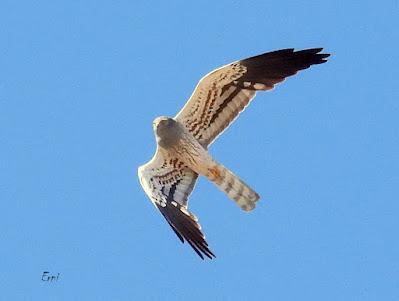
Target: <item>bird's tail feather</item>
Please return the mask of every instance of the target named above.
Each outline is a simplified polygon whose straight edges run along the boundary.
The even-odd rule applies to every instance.
[[[236,204],[246,211],[250,211],[255,208],[256,202],[260,199],[259,195],[244,182],[229,170],[220,164],[217,164],[208,169],[207,178],[217,185],[219,189],[226,193],[229,198],[236,202]]]

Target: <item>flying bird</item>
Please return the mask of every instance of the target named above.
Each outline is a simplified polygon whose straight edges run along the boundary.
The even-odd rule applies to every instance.
[[[201,230],[197,217],[188,210],[188,198],[194,188],[198,175],[204,176],[212,182],[240,207],[245,211],[249,211],[255,208],[256,203],[260,198],[258,194],[235,174],[215,160],[208,152],[208,147],[234,120],[255,96],[256,92],[270,90],[287,77],[296,74],[299,70],[308,69],[311,65],[325,63],[329,54],[321,53],[322,48],[313,48],[299,51],[292,49],[284,49],[263,54],[234,62],[219,68],[204,76],[199,82],[190,98],[178,114],[174,117],[157,117],[152,123],[157,145],[155,154],[151,160],[138,168],[138,175],[141,185],[151,201],[161,213],[182,242],[187,241],[198,255],[203,259],[207,257],[211,259],[215,256],[209,247]]]

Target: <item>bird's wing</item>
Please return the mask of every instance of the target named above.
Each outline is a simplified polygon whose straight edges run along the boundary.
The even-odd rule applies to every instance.
[[[257,90],[270,90],[278,83],[283,81],[287,77],[295,74],[300,70],[308,68],[312,65],[324,63],[329,54],[321,54],[322,48],[316,48],[299,51],[294,51],[294,49],[285,49],[266,53],[231,63],[215,70],[203,77],[199,82],[189,100],[175,118],[183,124],[204,147],[208,146],[239,114],[248,104],[255,95]]]
[[[152,202],[159,210],[165,218],[175,233],[182,242],[187,241],[199,256],[204,260],[204,255],[212,259],[215,256],[209,248],[204,235],[201,231],[201,226],[199,225],[197,217],[188,211],[187,200],[193,189],[197,180],[198,174],[191,170],[176,158],[168,158],[162,152],[157,151],[153,159],[145,165],[139,167],[138,174],[142,187]]]

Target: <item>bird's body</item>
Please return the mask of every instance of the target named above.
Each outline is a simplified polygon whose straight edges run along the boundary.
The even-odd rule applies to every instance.
[[[329,54],[320,54],[321,48],[293,52],[291,48],[268,53],[236,62],[217,69],[204,77],[200,82],[184,108],[174,118],[166,117],[159,117],[154,120],[153,127],[157,143],[157,149],[153,158],[146,164],[139,167],[138,174],[141,185],[153,203],[161,212],[182,242],[187,241],[202,259],[204,255],[210,258],[215,257],[209,248],[196,217],[188,211],[188,197],[194,188],[198,175],[204,176],[210,180],[230,198],[245,211],[251,211],[259,199],[259,195],[245,183],[225,167],[212,158],[208,151],[208,146],[221,134],[246,106],[255,95],[257,90],[271,90],[276,83],[283,81],[285,77],[295,74],[299,70],[308,68],[310,65],[324,63]]]
[[[164,158],[173,158],[191,170],[198,174],[206,177],[216,185],[223,191],[243,209],[249,211],[255,207],[255,203],[259,198],[258,194],[254,191],[230,171],[213,159],[209,153],[188,130],[184,125],[172,118],[162,117],[157,118],[154,122],[154,131],[159,147],[159,151]]]

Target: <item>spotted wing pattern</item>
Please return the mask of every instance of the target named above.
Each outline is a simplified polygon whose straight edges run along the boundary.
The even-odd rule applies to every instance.
[[[324,63],[329,54],[321,54],[322,48],[314,48],[300,51],[294,51],[294,49],[285,49],[266,53],[229,64],[213,71],[202,78],[188,101],[181,111],[175,116],[176,120],[182,122],[198,141],[205,147],[212,143],[221,132],[226,129],[245,107],[247,106],[258,90],[270,90],[278,83],[282,82],[286,77],[296,74],[300,70],[309,68],[311,65]]]
[[[209,248],[204,235],[201,231],[201,226],[199,225],[197,217],[188,211],[188,197],[191,193],[195,185],[198,175],[176,158],[167,158],[161,152],[157,152],[153,159],[148,163],[140,167],[138,171],[141,184],[152,202],[156,206],[167,221],[175,233],[182,242],[187,241],[199,256],[204,260],[204,255],[212,259],[215,256]]]

